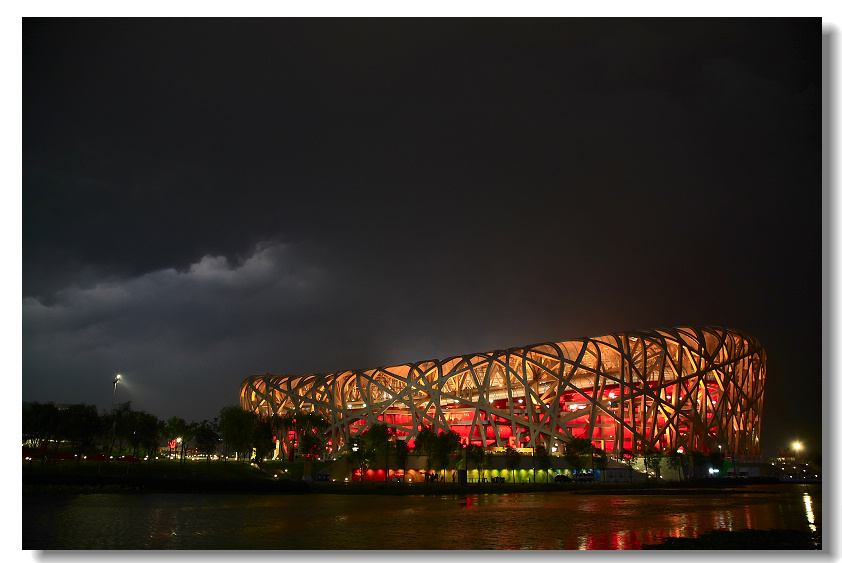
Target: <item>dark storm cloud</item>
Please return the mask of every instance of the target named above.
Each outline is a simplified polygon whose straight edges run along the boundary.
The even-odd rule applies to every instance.
[[[232,401],[241,378],[256,372],[306,373],[361,368],[632,329],[687,324],[719,324],[751,332],[769,347],[770,380],[820,372],[821,200],[820,28],[818,21],[772,20],[260,20],[26,20],[24,24],[23,247],[23,399],[108,403],[111,372],[125,370],[125,396],[159,415],[210,418]],[[786,408],[784,387],[769,383],[767,410]],[[795,430],[820,435],[801,410],[792,414]],[[766,436],[784,437],[786,424],[767,417]],[[807,395],[820,396],[819,379],[807,378]]]
[[[291,340],[286,333],[289,323],[317,301],[329,303],[332,289],[319,265],[306,263],[288,244],[265,244],[238,264],[232,264],[223,256],[206,256],[182,271],[168,269],[151,272],[135,278],[105,281],[89,287],[69,287],[58,292],[52,304],[45,304],[33,298],[24,299],[23,315],[25,371],[43,372],[46,377],[39,383],[59,392],[79,393],[78,401],[84,399],[77,377],[90,385],[106,376],[108,369],[128,369],[126,385],[146,383],[150,388],[165,391],[170,388],[174,397],[203,380],[202,375],[226,365],[225,357],[235,352],[245,355],[258,354],[255,345],[265,346],[267,338],[283,343]],[[237,379],[244,367],[232,367],[231,377]],[[217,389],[223,397],[232,393]]]
[[[560,201],[578,205],[583,189],[602,179],[613,187],[625,177],[626,189],[646,190],[677,175],[718,175],[722,160],[757,153],[772,123],[768,111],[792,107],[791,100],[774,100],[758,80],[768,72],[759,62],[778,55],[785,61],[794,55],[776,46],[789,28],[768,22],[765,57],[741,61],[757,31],[735,45],[741,33],[703,29],[678,42],[669,23],[496,24],[487,22],[374,24],[263,22],[241,27],[219,22],[120,22],[30,23],[25,40],[25,147],[25,178],[40,189],[24,191],[25,293],[39,292],[74,262],[106,264],[132,274],[191,262],[198,253],[243,253],[260,240],[285,235],[334,237],[340,227],[345,237],[361,230],[405,231],[411,221],[438,229],[469,219],[503,198],[524,214],[528,203],[552,190],[573,192]],[[228,202],[238,199],[235,216]]]

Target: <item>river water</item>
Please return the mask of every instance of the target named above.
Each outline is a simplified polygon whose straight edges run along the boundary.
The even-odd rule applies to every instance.
[[[128,495],[96,494],[71,496],[31,495],[23,496],[23,549],[224,549],[310,549],[315,550],[358,549],[640,549],[642,545],[658,543],[666,537],[695,537],[713,529],[795,529],[808,531],[821,524],[821,485],[755,485],[730,495],[717,490],[704,494],[646,495],[606,495],[563,493],[544,493],[417,496],[359,495],[147,494]]]

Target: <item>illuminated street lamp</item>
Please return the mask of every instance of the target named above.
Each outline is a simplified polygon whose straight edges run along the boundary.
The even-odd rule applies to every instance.
[[[802,447],[802,445],[800,442],[796,441],[795,443],[794,441],[793,447],[795,451],[795,459],[797,462],[799,453]]]
[[[116,396],[117,385],[121,378],[121,374],[116,374],[116,375],[113,381],[114,385],[114,389],[112,397],[111,411],[113,412],[115,398]]]

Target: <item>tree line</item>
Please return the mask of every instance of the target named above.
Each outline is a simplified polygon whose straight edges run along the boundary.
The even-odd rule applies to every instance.
[[[325,418],[314,412],[291,412],[267,419],[237,406],[225,406],[215,419],[189,422],[177,416],[162,420],[143,410],[133,410],[130,401],[119,404],[109,412],[97,413],[95,406],[82,404],[59,408],[53,403],[27,403],[23,410],[23,440],[42,456],[58,452],[60,444],[66,444],[78,457],[97,450],[109,456],[124,455],[154,459],[163,443],[176,445],[170,452],[183,461],[190,450],[210,459],[212,455],[219,454],[226,458],[233,456],[245,462],[253,458],[263,459],[273,455],[277,438],[279,455],[287,459],[302,457],[314,458],[326,454],[325,431],[330,425]],[[381,456],[385,462],[388,475],[390,457],[396,467],[405,469],[409,454],[426,455],[426,475],[437,480],[447,469],[458,466],[467,470],[471,465],[481,473],[488,464],[491,456],[482,446],[470,444],[463,448],[460,435],[451,430],[438,432],[427,426],[422,426],[411,450],[405,440],[394,438],[389,427],[382,423],[376,423],[351,438],[347,452],[349,464],[363,473]],[[722,456],[717,451],[709,454],[649,451],[641,455],[647,472],[658,474],[664,461],[684,479],[688,462],[698,467],[706,463],[721,468]],[[605,470],[608,460],[608,455],[585,438],[574,438],[566,443],[563,457],[576,474],[587,468]],[[542,444],[534,452],[534,469],[550,471],[551,456]],[[521,453],[510,447],[505,450],[505,466],[512,472],[521,465]],[[622,459],[631,467],[638,455],[624,449]]]
[[[267,422],[254,413],[245,411],[236,406],[224,407],[215,419],[189,422],[176,416],[163,420],[143,410],[133,410],[130,401],[116,405],[110,412],[98,413],[94,405],[80,404],[59,408],[53,403],[29,403],[24,405],[22,417],[23,442],[30,445],[34,455],[46,456],[58,453],[60,447],[80,457],[98,451],[108,456],[131,455],[138,458],[144,457],[151,461],[158,455],[160,446],[167,445],[171,453],[183,461],[190,451],[209,457],[219,453],[226,457],[235,455],[244,461],[250,459],[254,447],[263,458],[273,450],[273,432]]]

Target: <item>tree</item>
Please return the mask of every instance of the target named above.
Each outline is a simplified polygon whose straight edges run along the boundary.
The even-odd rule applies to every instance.
[[[125,433],[125,438],[128,444],[131,448],[132,455],[138,458],[141,449],[145,449],[148,455],[152,449],[157,448],[157,443],[160,437],[158,433],[158,418],[144,411],[129,411]],[[149,447],[145,447],[144,444],[149,445],[151,441],[153,444]]]
[[[219,443],[218,424],[218,419],[214,419],[213,423],[205,420],[197,424],[195,435],[195,443],[200,453],[206,456],[209,464],[212,455],[216,452]]]
[[[434,467],[438,470],[446,471],[455,454],[461,451],[461,439],[460,435],[452,430],[438,434],[436,442]],[[455,482],[455,478],[451,481]]]
[[[196,432],[198,425],[195,421],[190,423],[186,425],[186,430],[182,438],[181,451],[182,449],[182,461],[185,461],[186,454],[190,447],[194,442]]]
[[[185,420],[179,417],[174,416],[167,420],[165,428],[165,432],[168,442],[175,440],[179,445],[180,450],[179,455],[183,459],[183,449],[186,442],[189,431],[189,426]]]
[[[673,470],[678,472],[680,481],[684,481],[683,477],[682,472],[684,461],[684,455],[676,450],[672,450],[668,455],[667,460],[668,467]]]
[[[603,482],[605,478],[604,476],[605,470],[607,466],[608,461],[608,457],[606,453],[603,449],[594,447],[592,451],[592,464],[594,469],[599,469],[602,476]]]
[[[482,475],[482,471],[486,464],[488,457],[483,447],[475,444],[468,444],[466,450],[466,454],[468,462],[473,463],[478,472],[478,475],[481,483]],[[465,469],[468,469],[467,465]]]
[[[436,434],[431,427],[425,426],[422,425],[421,429],[416,436],[414,446],[414,451],[419,455],[424,454],[431,458],[435,450]]]
[[[293,446],[289,434],[295,430],[295,413],[291,411],[272,418],[278,438],[281,442],[281,451],[284,453],[282,457],[291,461],[293,457]]]
[[[118,452],[122,451],[124,442],[131,433],[131,429],[132,423],[131,419],[132,415],[131,402],[118,403],[106,417],[104,424],[107,429],[106,434],[106,438],[108,445],[109,455],[113,455],[113,450],[116,443],[118,446]]]
[[[273,430],[271,425],[268,420],[262,420],[255,417],[252,430],[253,434],[252,441],[255,457],[257,461],[261,461],[270,455],[273,449]]]
[[[371,425],[365,435],[366,437],[367,446],[372,450],[372,455],[376,456],[378,452],[385,452],[385,471],[384,482],[388,480],[388,462],[389,440],[391,432],[387,425],[382,423],[376,423]]]
[[[394,443],[395,460],[396,464],[403,469],[403,475],[406,476],[406,467],[409,456],[409,449],[407,444],[404,440],[397,439]]]
[[[434,466],[434,455],[436,450],[437,440],[437,436],[431,427],[423,425],[416,436],[413,449],[416,455],[426,455],[425,467],[427,474],[425,481],[429,478],[429,472]]]
[[[365,471],[369,466],[373,457],[373,451],[367,444],[365,439],[359,435],[354,435],[349,443],[348,460],[349,465],[360,468],[360,482],[364,482]]]
[[[59,419],[65,438],[72,444],[77,456],[77,466],[86,448],[93,446],[95,437],[100,433],[100,429],[103,422],[96,410],[94,405],[79,404],[69,406],[59,412]]]
[[[416,436],[414,449],[419,455],[423,454],[427,456],[426,467],[427,470],[433,469],[437,471],[442,471],[446,470],[450,463],[453,456],[461,450],[461,438],[459,434],[451,430],[444,432],[436,433],[431,427],[423,426]]]
[[[361,481],[364,481],[365,470],[376,460],[379,453],[383,453],[386,460],[386,477],[384,481],[388,481],[388,454],[393,447],[390,441],[391,432],[386,424],[374,423],[360,435],[354,436],[349,444],[348,458],[349,463],[361,469]],[[395,447],[400,456],[398,462],[404,466],[404,472],[409,452],[405,442],[398,440],[401,445]]]
[[[513,478],[513,482],[516,482],[515,475],[515,470],[520,466],[521,456],[520,452],[513,448],[507,445],[505,455],[505,464],[507,468],[512,474]]]
[[[55,404],[51,402],[47,403],[36,403],[38,402],[25,405],[23,411],[22,428],[24,440],[30,441],[37,450],[41,451],[45,451],[49,442],[53,438],[59,419],[59,411]]]
[[[229,406],[221,409],[219,419],[219,432],[227,447],[234,451],[243,462],[250,460],[254,437],[254,427],[259,419],[255,413],[244,410],[237,406]]]
[[[656,477],[660,477],[660,470],[662,458],[661,453],[653,449],[649,449],[644,454],[643,458],[645,467],[647,474],[647,478],[649,478],[650,473],[654,473]]]
[[[535,453],[536,461],[538,468],[542,470],[547,472],[547,482],[549,482],[549,472],[552,466],[551,458],[547,449],[542,443],[537,448]]]
[[[590,441],[584,438],[573,438],[566,443],[564,457],[565,461],[574,468],[574,472],[578,474],[585,467],[586,461],[585,456],[590,456],[593,446]]]
[[[298,441],[300,455],[311,457],[315,457],[320,456],[323,452],[325,437],[324,433],[330,426],[329,422],[320,414],[312,412],[308,413],[296,412],[293,418],[293,423],[296,433],[296,437]]]
[[[132,436],[131,442],[135,452],[133,455],[138,456],[138,450],[143,451],[150,462],[154,457],[160,444],[163,434],[164,423],[158,420],[156,416],[144,411],[134,411],[131,416]]]

